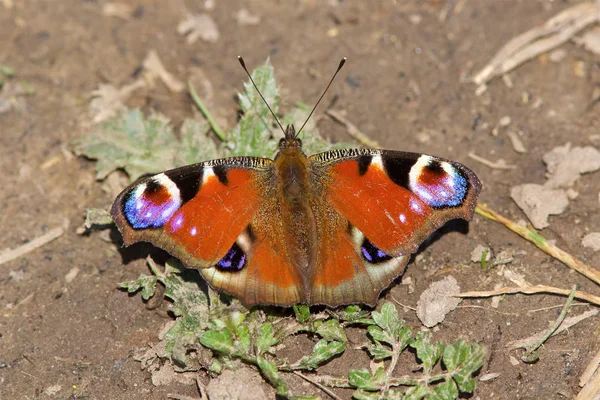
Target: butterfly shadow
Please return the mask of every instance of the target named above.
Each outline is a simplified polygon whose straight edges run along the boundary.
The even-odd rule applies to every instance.
[[[410,265],[414,263],[417,256],[425,252],[429,246],[443,238],[443,236],[449,233],[456,232],[466,235],[469,231],[469,222],[461,219],[455,219],[447,222],[441,227],[430,234],[428,238],[423,241],[416,252],[412,254],[406,268]],[[407,269],[405,269],[403,273],[393,280],[389,286],[383,289],[379,296],[380,299],[386,296],[392,288],[396,287],[397,284],[400,283]],[[369,305],[362,305],[362,307],[370,310],[376,308]]]
[[[176,260],[170,264],[179,269],[181,279],[186,282],[194,282],[202,292],[209,298],[208,292],[209,290],[208,285],[196,269],[190,268],[186,268],[185,265],[165,251],[147,242],[137,242],[125,247],[120,233],[116,227],[112,227],[109,236],[112,242],[120,246],[118,250],[122,260],[122,264],[126,265],[141,259],[146,260],[150,258],[158,265],[163,266],[170,260]],[[151,309],[159,307],[164,299],[164,287],[161,282],[157,287],[157,292],[147,303],[147,307]],[[131,293],[134,297],[137,293]]]

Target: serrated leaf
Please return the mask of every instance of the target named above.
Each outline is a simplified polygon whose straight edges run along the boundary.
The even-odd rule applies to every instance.
[[[175,155],[174,163],[176,167],[192,164],[223,157],[223,153],[218,150],[214,140],[208,136],[209,128],[208,123],[198,121],[191,119],[186,119],[180,129],[180,139],[178,149]]]
[[[472,376],[483,364],[485,356],[485,351],[482,346],[475,344],[471,345],[460,339],[453,345],[447,345],[444,350],[442,360],[447,369],[451,374],[458,387],[458,390],[462,392],[471,393],[475,390],[476,385],[476,381]]]
[[[387,359],[392,357],[393,353],[391,350],[385,347],[381,344],[379,343],[375,343],[375,344],[367,346],[367,349],[369,353],[373,358],[375,361],[379,361]]]
[[[251,338],[250,331],[248,326],[241,324],[236,329],[236,335],[238,339],[239,345],[240,350],[245,353],[249,353],[251,346]]]
[[[259,328],[257,333],[258,335],[256,339],[256,345],[259,355],[270,351],[271,347],[277,344],[277,340],[274,334],[274,326],[270,323],[263,323]]]
[[[460,340],[456,344],[468,348],[468,351],[459,371],[455,374],[453,374],[453,378],[456,382],[460,391],[463,392],[472,393],[476,387],[476,380],[471,376],[474,374],[482,367],[485,357],[485,349],[481,346],[476,344],[470,345]]]
[[[385,331],[378,326],[376,326],[372,325],[367,327],[367,331],[371,338],[378,342],[385,343],[389,345],[393,345],[394,343],[394,338],[386,331]]]
[[[455,382],[452,380],[448,380],[434,386],[432,389],[437,396],[442,400],[453,400],[458,398],[459,392]]]
[[[375,392],[371,392],[360,389],[359,389],[355,391],[354,390],[352,397],[357,400],[381,400],[380,394]]]
[[[302,358],[292,366],[292,369],[307,369],[312,370],[325,363],[337,355],[343,353],[345,349],[344,343],[337,341],[330,341],[322,339],[315,345],[311,354]]]
[[[385,372],[383,368],[379,368],[373,376],[370,371],[366,369],[358,370],[350,370],[348,377],[350,385],[356,388],[365,390],[370,391],[376,391],[381,389],[385,384]]]
[[[403,325],[402,321],[399,319],[397,311],[394,305],[389,302],[387,302],[382,305],[380,312],[374,311],[372,313],[372,317],[376,324],[383,330],[391,336],[392,340],[399,341]]]
[[[431,334],[424,332],[419,332],[416,336],[414,340],[412,340],[410,345],[416,350],[418,359],[422,362],[422,366],[425,373],[429,373],[434,366],[439,360],[442,354],[443,346],[440,342],[431,343]]]
[[[173,301],[171,310],[175,315],[188,319],[194,322],[187,325],[190,327],[194,326],[193,332],[198,332],[207,326],[209,317],[208,298],[206,293],[199,288],[196,280],[183,280],[180,262],[174,259],[171,259],[166,262],[164,275],[161,280],[165,286],[165,295]]]
[[[347,340],[343,327],[340,324],[336,319],[330,319],[317,326],[316,330],[316,334],[322,338],[328,340],[341,342],[346,344]]]
[[[358,324],[371,325],[376,323],[370,317],[370,312],[361,308],[360,306],[356,305],[350,305],[345,308],[341,314],[338,314],[338,318],[343,321],[349,324]]]
[[[431,394],[431,390],[429,386],[421,385],[416,386],[408,388],[405,393],[403,400],[420,400],[424,399],[439,400],[432,396],[426,397]]]
[[[141,275],[138,279],[134,281],[122,282],[119,286],[124,289],[127,289],[128,293],[134,293],[141,290],[142,299],[147,300],[153,296],[155,292],[157,281],[157,277],[148,275]]]
[[[233,340],[233,336],[229,329],[225,329],[215,330],[210,330],[204,333],[200,337],[200,343],[204,346],[210,349],[226,355],[234,355],[236,351]]]
[[[258,356],[256,360],[258,366],[260,370],[264,377],[268,380],[271,385],[275,387],[278,395],[288,397],[288,389],[285,381],[279,377],[278,370],[275,364],[265,359],[264,357]]]
[[[173,168],[178,143],[167,118],[159,114],[153,114],[145,118],[140,110],[126,110],[113,120],[107,121],[95,127],[89,134],[79,137],[73,142],[75,153],[96,160],[96,178],[100,180],[116,169],[123,168],[133,181],[144,174],[166,170]]]
[[[277,113],[279,105],[279,101],[280,97],[275,78],[274,69],[269,59],[263,65],[254,69],[251,75],[254,82],[266,101],[263,101],[261,97],[250,80],[244,83],[244,91],[238,95],[241,109],[244,114],[256,114],[262,116],[271,115],[265,103],[269,104],[273,112]]]
[[[248,156],[271,157],[277,148],[277,141],[271,139],[271,132],[274,122],[273,117],[262,99],[250,81],[244,83],[244,91],[238,96],[243,114],[237,126],[230,134],[229,156]],[[279,96],[272,65],[268,61],[263,65],[257,68],[252,72],[252,76],[258,88],[273,111],[277,113],[279,105]]]

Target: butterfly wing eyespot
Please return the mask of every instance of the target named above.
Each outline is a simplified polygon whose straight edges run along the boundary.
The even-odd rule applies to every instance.
[[[126,245],[141,241],[147,241],[167,251],[184,262],[187,266],[204,268],[214,265],[226,256],[237,238],[245,229],[260,207],[262,196],[260,189],[260,181],[272,173],[272,161],[265,159],[246,157],[216,160],[171,170],[143,179],[127,188],[117,197],[111,210],[111,214],[123,236]]]
[[[471,219],[482,184],[471,170],[456,162],[422,154],[368,149],[353,149],[327,152],[310,157],[315,169],[323,169],[319,176],[326,176],[327,198],[335,208],[355,226],[360,229],[371,242],[387,254],[402,254],[414,252],[426,237],[449,220],[458,218]]]
[[[457,162],[420,154],[381,150],[359,149],[327,151],[313,156],[309,159],[316,185],[322,189],[328,213],[337,214],[337,218],[321,219],[321,236],[327,236],[326,232],[337,232],[334,240],[323,240],[320,244],[319,260],[315,265],[312,301],[331,305],[358,302],[375,304],[380,292],[402,273],[411,255],[430,234],[449,220],[457,218],[471,219],[481,184],[473,172]]]
[[[246,305],[265,304],[290,305],[305,301],[301,279],[284,252],[276,250],[286,248],[276,212],[276,198],[272,185],[274,169],[272,160],[250,157],[238,157],[229,159],[216,160],[180,168],[145,178],[135,183],[123,191],[114,202],[111,213],[127,245],[140,241],[149,242],[178,258],[187,266],[197,268],[210,285],[240,298]]]

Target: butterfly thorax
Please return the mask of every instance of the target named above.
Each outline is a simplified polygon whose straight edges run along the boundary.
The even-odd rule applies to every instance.
[[[315,215],[311,207],[313,191],[311,189],[311,184],[308,159],[301,149],[301,141],[293,136],[293,127],[288,126],[285,138],[281,140],[278,154],[274,160],[277,177],[278,187],[277,193],[280,213],[285,241],[288,245],[286,250],[290,259],[303,273],[303,278],[308,285],[310,278],[308,271],[313,264],[317,244]]]

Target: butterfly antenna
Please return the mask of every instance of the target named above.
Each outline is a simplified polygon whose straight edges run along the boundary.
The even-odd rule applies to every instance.
[[[285,136],[285,131],[276,115],[273,111],[264,97],[255,83],[251,75],[248,70],[242,57],[238,55],[238,60],[244,70],[247,74],[254,87],[273,116],[275,120],[284,134]]]
[[[346,57],[343,57],[340,62],[335,73],[333,75],[327,86],[313,108],[303,124],[296,134],[296,138],[299,135],[319,104],[326,93],[333,82],[337,75],[344,65],[347,59]]]

